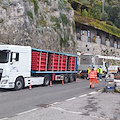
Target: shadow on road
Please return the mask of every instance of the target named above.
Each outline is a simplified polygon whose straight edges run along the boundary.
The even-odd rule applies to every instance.
[[[0,88],[0,92],[4,92],[15,91],[12,89],[6,89]]]
[[[16,91],[13,89],[6,89],[0,88],[0,93],[7,92]],[[52,85],[62,85],[62,81],[52,81]],[[49,84],[48,86],[40,85],[32,85],[32,88],[35,88],[42,87],[40,88],[45,87],[49,87]],[[73,82],[63,83],[66,84],[71,84],[75,82],[74,80]],[[27,89],[29,89],[29,86],[22,89],[22,90]],[[83,80],[84,80],[84,79],[83,78]],[[19,90],[18,89],[18,91],[19,91]],[[21,91],[21,90],[20,90],[20,91]]]

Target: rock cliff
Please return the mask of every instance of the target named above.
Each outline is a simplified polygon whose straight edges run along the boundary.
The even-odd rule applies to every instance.
[[[67,1],[68,0],[0,0],[0,43],[3,44],[9,44],[24,45],[24,46],[28,45],[33,47],[36,48],[60,52],[75,53],[76,45],[75,25],[74,20],[74,11],[70,5]]]

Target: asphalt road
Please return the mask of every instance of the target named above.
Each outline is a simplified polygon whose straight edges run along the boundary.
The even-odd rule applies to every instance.
[[[25,111],[26,111],[39,107],[43,106],[47,104],[51,104],[56,102],[60,102],[73,97],[77,97],[80,95],[88,94],[89,93],[93,91],[99,90],[105,87],[105,83],[103,81],[96,85],[95,88],[96,89],[90,89],[89,86],[89,81],[87,80],[81,79],[77,79],[77,83],[75,82],[69,83],[62,85],[59,81],[58,83],[54,83],[52,87],[48,86],[47,87],[41,86],[35,86],[30,90],[27,88],[24,89],[19,91],[6,90],[0,89],[0,119],[2,118],[15,116],[16,114],[21,113]]]

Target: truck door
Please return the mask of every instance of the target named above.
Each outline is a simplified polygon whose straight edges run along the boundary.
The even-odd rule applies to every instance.
[[[11,75],[9,76],[13,77],[17,75],[19,71],[19,53],[13,52],[11,53],[10,64],[10,69]]]

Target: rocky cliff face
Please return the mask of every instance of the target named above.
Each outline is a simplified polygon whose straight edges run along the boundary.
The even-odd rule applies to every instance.
[[[31,47],[42,49],[56,51],[60,52],[75,53],[76,45],[75,46],[76,41],[74,17],[74,11],[71,7],[67,0],[0,0],[0,43],[7,44],[28,45],[33,46]]]

